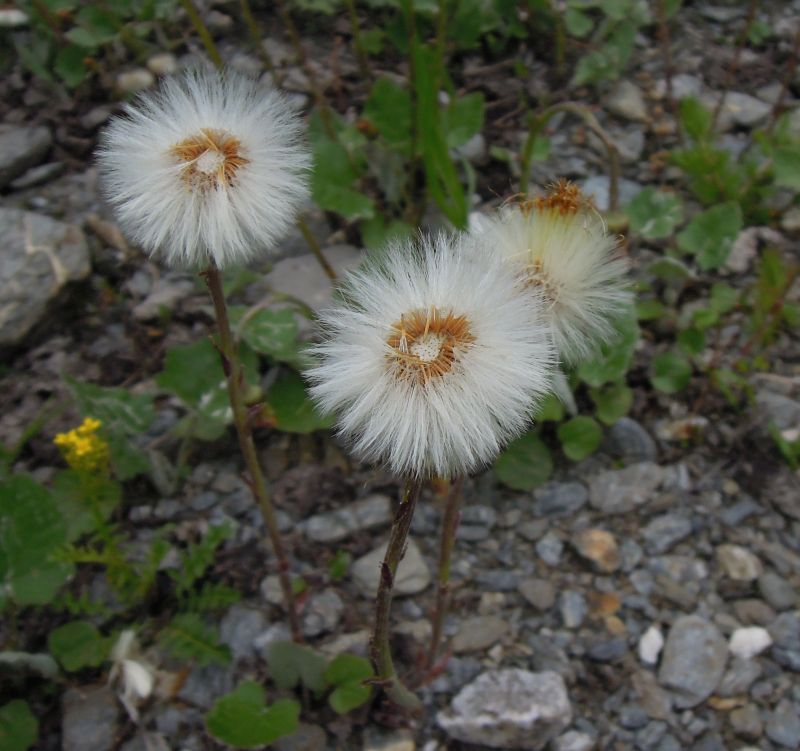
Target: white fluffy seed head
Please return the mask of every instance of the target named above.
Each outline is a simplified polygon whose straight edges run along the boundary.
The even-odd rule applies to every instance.
[[[380,259],[370,260],[342,283],[340,301],[321,315],[322,341],[311,349],[317,364],[305,374],[312,385],[311,394],[323,411],[336,413],[339,432],[361,460],[385,462],[398,474],[421,477],[466,475],[493,460],[506,443],[525,429],[541,398],[550,390],[555,357],[541,299],[523,288],[513,270],[489,253],[465,244],[463,240],[440,235],[437,239],[394,243]]]
[[[125,107],[125,116],[114,119],[103,134],[97,156],[104,192],[127,236],[151,255],[160,255],[171,266],[200,267],[212,261],[220,268],[245,263],[270,248],[287,232],[308,193],[309,152],[301,140],[301,124],[279,92],[262,89],[256,82],[237,73],[201,69],[166,79],[158,91],[146,93]]]
[[[527,285],[544,295],[557,353],[565,364],[576,365],[594,355],[601,343],[609,341],[615,336],[614,322],[631,304],[631,294],[626,277],[628,262],[619,252],[617,240],[608,235],[604,222],[577,187],[567,182],[559,182],[546,197],[506,206],[494,217],[482,222],[473,235],[477,241],[518,267]]]

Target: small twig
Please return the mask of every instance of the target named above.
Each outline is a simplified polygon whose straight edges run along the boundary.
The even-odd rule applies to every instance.
[[[767,129],[768,134],[772,131],[778,118],[782,113],[785,107],[784,102],[790,85],[794,78],[798,62],[798,56],[800,52],[800,26],[794,35],[792,47],[786,68],[786,72],[782,80],[781,89],[778,97],[774,105],[770,120]]]
[[[737,38],[735,51],[733,60],[727,70],[726,77],[723,88],[712,115],[710,131],[713,135],[715,131],[719,116],[723,107],[728,92],[738,71],[740,62],[741,54],[751,29],[755,16],[758,5],[758,0],[750,0],[748,8],[748,12],[744,28]]]
[[[531,124],[521,157],[520,193],[527,194],[530,175],[530,167],[535,139],[542,131],[549,120],[558,113],[563,112],[574,115],[582,120],[600,139],[606,148],[609,167],[609,209],[612,213],[618,209],[620,168],[618,151],[616,145],[596,118],[585,106],[575,102],[563,102],[549,107],[537,114],[532,115]]]
[[[223,61],[210,33],[192,0],[179,0],[200,38],[204,46],[209,57],[217,68],[223,68]]]
[[[250,5],[249,0],[240,0],[240,4],[243,18],[248,30],[252,43],[265,66],[272,76],[275,85],[279,87],[282,82],[277,69],[263,42],[257,20],[255,19]]]

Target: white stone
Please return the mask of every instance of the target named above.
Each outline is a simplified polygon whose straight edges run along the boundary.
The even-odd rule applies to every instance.
[[[536,673],[516,668],[485,672],[458,693],[448,709],[438,713],[437,722],[451,738],[491,748],[526,749],[530,751],[538,751],[568,728],[572,720],[572,710],[563,679],[557,672],[545,671]]]
[[[732,654],[743,659],[750,659],[759,654],[769,647],[772,643],[772,639],[769,633],[765,628],[756,626],[744,627],[736,629],[732,634],[729,641],[729,649]]]
[[[117,88],[124,93],[134,93],[151,87],[155,82],[155,77],[149,70],[141,68],[117,74],[116,82]]]
[[[178,69],[178,64],[174,54],[166,53],[158,53],[149,58],[147,62],[147,68],[154,74],[158,76],[174,74]]]
[[[664,638],[660,629],[655,625],[651,625],[641,637],[638,646],[638,653],[641,661],[647,665],[655,665],[657,662],[662,649],[664,645]]]
[[[728,577],[736,581],[753,581],[761,575],[763,568],[761,561],[752,553],[741,546],[730,544],[717,546],[716,553],[717,562]]]

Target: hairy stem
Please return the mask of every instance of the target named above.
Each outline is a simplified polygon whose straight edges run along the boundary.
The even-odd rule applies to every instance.
[[[219,333],[218,347],[227,381],[229,396],[240,446],[250,478],[251,489],[261,511],[278,563],[278,574],[293,640],[299,643],[302,639],[289,572],[289,562],[268,490],[258,459],[244,399],[244,374],[236,343],[232,334],[219,269],[212,263],[203,274],[213,301]]]
[[[422,480],[409,478],[406,483],[402,498],[394,517],[388,545],[381,565],[379,583],[376,600],[374,627],[370,645],[370,654],[378,683],[383,687],[390,699],[399,705],[409,709],[416,709],[420,707],[420,700],[403,685],[397,676],[392,659],[390,643],[390,615],[393,585],[398,566],[404,554],[408,535],[417,501],[421,492]]]
[[[347,8],[353,42],[362,78],[368,82],[372,80],[372,73],[369,64],[368,57],[362,43],[359,22],[356,10],[355,0],[346,0],[345,4]]]
[[[192,0],[180,0],[181,4],[200,38],[210,59],[217,68],[223,68],[223,62],[220,54],[207,27],[203,21],[197,9]]]
[[[418,165],[417,154],[419,133],[417,85],[416,56],[416,46],[417,42],[416,23],[412,0],[404,0],[403,8],[407,28],[409,52],[408,64],[410,120],[411,124],[409,155],[408,176],[404,189],[406,201],[406,219],[413,227],[418,224],[424,211],[422,200],[418,206],[415,200],[417,181]]]
[[[581,119],[600,139],[606,149],[609,168],[609,210],[613,212],[618,209],[620,168],[618,150],[612,139],[589,109],[577,102],[563,102],[546,108],[537,114],[533,114],[527,138],[522,150],[521,161],[520,192],[527,194],[530,176],[530,166],[536,137],[540,134],[549,120],[560,112],[571,114]]]
[[[445,616],[449,607],[450,595],[449,583],[452,551],[454,547],[459,520],[462,497],[463,477],[459,477],[452,482],[448,494],[442,524],[438,565],[438,576],[436,602],[432,623],[432,635],[426,665],[429,672],[435,664],[442,635]]]
[[[307,243],[320,266],[332,282],[337,281],[337,274],[330,263],[325,256],[320,245],[308,226],[304,218],[300,216],[297,221],[297,226]]]
[[[261,38],[261,33],[257,22],[250,6],[249,0],[240,0],[240,5],[242,13],[242,17],[248,29],[251,41],[263,63],[271,75],[276,86],[280,86],[281,82],[279,75],[274,63]]]

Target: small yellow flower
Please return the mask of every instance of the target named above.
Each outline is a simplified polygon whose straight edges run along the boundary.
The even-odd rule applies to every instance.
[[[60,448],[66,462],[73,469],[96,474],[108,472],[109,462],[109,445],[97,432],[102,425],[101,421],[87,416],[79,427],[67,432],[57,434],[54,439],[54,443]]]

